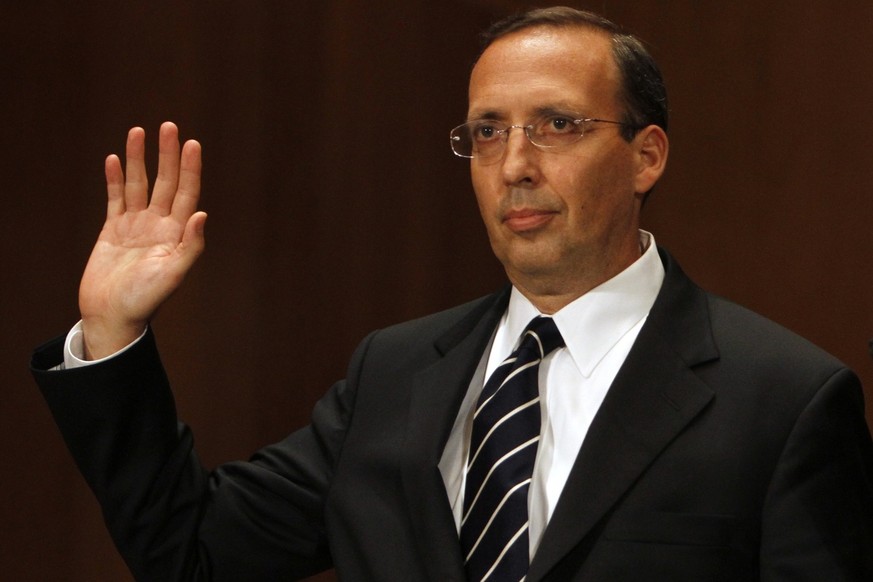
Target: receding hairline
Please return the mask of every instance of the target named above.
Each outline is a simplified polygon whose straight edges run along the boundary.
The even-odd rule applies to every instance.
[[[539,28],[580,28],[601,32],[614,38],[626,34],[617,24],[591,11],[580,10],[564,6],[554,6],[547,8],[539,8],[507,17],[495,22],[479,35],[480,47],[474,62],[478,61],[481,56],[490,45],[502,38],[521,31]]]
[[[564,31],[571,32],[576,31],[590,33],[593,35],[600,36],[610,43],[610,49],[612,49],[614,44],[615,35],[605,30],[591,25],[570,23],[562,24],[540,23],[542,24],[533,24],[515,29],[507,32],[489,41],[487,45],[483,46],[473,62],[473,69],[487,51],[494,45],[513,38],[528,35],[535,35],[552,31],[560,32]],[[613,50],[611,50],[613,61],[617,64],[615,55]]]
[[[623,103],[622,95],[623,91],[623,78],[615,50],[615,43],[612,36],[609,32],[595,26],[591,26],[571,24],[563,25],[538,24],[518,28],[501,35],[488,44],[478,56],[471,71],[470,80],[472,82],[476,67],[491,47],[505,43],[518,42],[525,36],[537,35],[542,32],[546,34],[550,31],[574,33],[590,33],[592,37],[602,38],[604,42],[603,48],[605,52],[601,60],[611,69],[610,76],[615,84],[615,96],[616,102],[620,107]],[[571,51],[575,48],[572,43],[567,46],[566,50]]]

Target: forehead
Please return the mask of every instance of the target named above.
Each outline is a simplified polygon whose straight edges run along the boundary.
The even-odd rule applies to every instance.
[[[595,116],[603,116],[618,113],[619,73],[613,56],[610,36],[604,32],[580,27],[536,27],[515,32],[497,40],[486,49],[472,71],[469,88],[469,118],[486,117],[511,117],[517,115],[528,115],[536,111],[555,107],[574,108],[576,113]]]

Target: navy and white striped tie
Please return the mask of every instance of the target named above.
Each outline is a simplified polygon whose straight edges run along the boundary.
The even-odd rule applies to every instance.
[[[540,411],[538,383],[539,362],[552,351],[565,344],[553,320],[547,317],[536,317],[525,329],[519,347],[493,373],[485,385],[475,410],[467,468],[461,529],[461,543],[465,558],[465,567],[469,581],[518,581],[524,579],[529,566],[528,495],[540,434]]]

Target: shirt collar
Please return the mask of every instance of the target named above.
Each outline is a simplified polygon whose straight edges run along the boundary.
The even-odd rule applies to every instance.
[[[566,343],[566,347],[581,374],[588,378],[597,365],[622,337],[647,317],[661,287],[665,274],[652,233],[640,230],[640,240],[645,250],[641,257],[619,274],[591,290],[564,307],[552,316]],[[500,352],[510,353],[527,324],[541,313],[513,286],[508,307],[496,338],[494,348],[498,348]],[[497,345],[508,342],[508,346]]]

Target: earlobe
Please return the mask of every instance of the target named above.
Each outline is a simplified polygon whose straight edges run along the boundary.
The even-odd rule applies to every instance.
[[[645,193],[652,189],[665,170],[669,148],[669,144],[667,136],[663,129],[653,124],[640,131],[635,140],[639,144],[637,152],[638,166],[636,176],[636,192]]]

